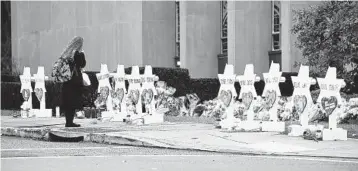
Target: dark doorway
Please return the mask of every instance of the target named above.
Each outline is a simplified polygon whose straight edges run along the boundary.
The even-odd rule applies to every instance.
[[[4,74],[11,74],[12,72],[12,56],[11,37],[11,2],[9,1],[1,1],[1,73]]]

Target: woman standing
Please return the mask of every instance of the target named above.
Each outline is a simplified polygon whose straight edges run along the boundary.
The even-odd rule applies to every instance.
[[[70,80],[63,83],[62,92],[62,107],[65,111],[66,123],[65,127],[80,127],[80,125],[73,122],[76,111],[77,110],[82,110],[83,108],[83,100],[84,102],[83,95],[84,85],[83,81],[82,70],[86,65],[86,62],[84,53],[76,51],[74,55],[74,59],[73,62],[69,62],[70,68],[72,75],[71,79]]]

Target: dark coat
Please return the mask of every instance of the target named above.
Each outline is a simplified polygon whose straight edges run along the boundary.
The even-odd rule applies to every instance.
[[[82,110],[83,108],[83,103],[84,99],[83,97],[84,87],[82,74],[80,68],[75,66],[73,62],[70,65],[71,71],[73,74],[71,80],[68,81],[63,83],[62,90],[62,108],[66,110],[71,109],[78,109]]]

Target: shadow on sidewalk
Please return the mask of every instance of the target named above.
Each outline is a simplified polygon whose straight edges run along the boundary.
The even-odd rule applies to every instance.
[[[79,142],[84,141],[84,136],[72,137],[64,137],[58,136],[50,132],[49,133],[49,139],[47,139],[51,142]]]

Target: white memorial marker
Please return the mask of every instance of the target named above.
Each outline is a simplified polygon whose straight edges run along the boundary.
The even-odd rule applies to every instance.
[[[234,100],[237,96],[237,93],[234,85],[236,80],[236,76],[234,73],[234,67],[235,66],[226,64],[225,69],[223,74],[218,74],[220,85],[219,94],[218,92],[218,97],[224,104],[227,108],[225,114],[226,112],[226,119],[222,120],[220,124],[223,129],[231,129],[236,126],[235,125],[235,120],[233,113],[234,110],[232,105],[230,104],[233,104]]]
[[[316,80],[310,77],[309,76],[309,67],[307,66],[301,65],[299,71],[298,76],[291,76],[294,89],[292,97],[292,102],[297,111],[300,115],[300,124],[302,125],[291,125],[290,128],[291,132],[287,135],[292,136],[302,136],[305,130],[308,129],[316,129],[312,127],[314,127],[318,128],[317,126],[313,126],[309,127],[309,118],[307,110],[309,108],[313,105],[313,102],[310,91],[310,86],[316,84]]]
[[[49,79],[48,78],[47,75],[45,78],[44,67],[40,66],[39,65],[37,74],[34,74],[35,83],[35,87],[34,91],[36,96],[40,103],[40,109],[33,109],[34,111],[34,115],[37,117],[52,117],[52,109],[46,109],[46,91],[47,93],[45,86],[45,80]]]
[[[247,129],[254,129],[260,127],[260,122],[255,122],[254,119],[254,112],[252,103],[257,96],[256,90],[254,86],[254,83],[260,81],[260,77],[255,75],[254,72],[254,68],[253,64],[247,64],[245,68],[244,75],[237,76],[236,78],[239,82],[241,87],[239,97],[245,105],[246,107],[247,116],[247,120],[242,122],[241,123],[241,127],[246,130]]]
[[[115,86],[114,90],[111,92],[112,100],[114,108],[115,109],[117,113],[114,117],[112,121],[123,121],[123,119],[125,119],[127,115],[126,108],[126,97],[127,91],[125,85],[126,76],[125,72],[124,65],[118,65],[117,68],[117,72],[112,74],[111,74],[114,78]]]
[[[281,95],[280,89],[279,87],[279,83],[285,81],[285,77],[281,77],[282,73],[282,72],[279,71],[280,65],[272,62],[268,73],[263,73],[265,83],[265,87],[263,93],[263,95],[266,99],[266,103],[269,107],[270,121],[264,121],[262,124],[262,131],[266,131],[283,132],[285,131],[285,123],[283,122],[278,122],[277,109],[279,98]]]
[[[21,117],[26,118],[32,116],[31,111],[32,113],[32,94],[33,90],[31,84],[31,77],[30,68],[28,67],[24,67],[23,75],[20,75],[21,86],[20,93],[22,94],[24,101],[21,107],[22,108],[21,113]]]
[[[323,140],[347,140],[347,130],[345,130],[341,128],[337,128],[337,119],[339,114],[340,114],[338,110],[336,110],[337,106],[339,109],[341,104],[342,104],[342,100],[340,94],[340,89],[345,86],[345,83],[343,79],[337,79],[336,74],[336,68],[334,67],[329,67],[325,78],[317,78],[318,83],[321,91],[319,96],[317,100],[318,103],[321,103],[322,107],[326,112],[329,116],[329,129],[324,129],[323,132]]]
[[[150,65],[146,65],[145,68],[144,75],[142,75],[142,84],[141,95],[142,101],[145,106],[144,123],[147,124],[156,123],[160,123],[164,122],[164,114],[162,113],[157,113],[155,109],[155,102],[154,97],[158,94],[154,84],[154,82],[159,80],[159,76],[153,75],[152,71],[152,67]]]
[[[98,87],[98,93],[100,93],[98,98],[102,100],[105,100],[106,107],[106,111],[102,112],[101,114],[103,118],[112,117],[113,117],[114,114],[112,102],[112,97],[109,95],[112,89],[112,88],[109,81],[110,75],[106,64],[101,64],[101,69],[100,73],[96,74],[99,84]]]
[[[133,104],[135,108],[135,113],[138,115],[136,116],[131,116],[132,119],[141,118],[142,108],[142,104],[140,96],[141,84],[141,77],[139,71],[139,67],[137,66],[132,66],[132,68],[131,75],[126,75],[126,79],[127,79],[129,84],[128,91],[128,95],[132,100]]]

